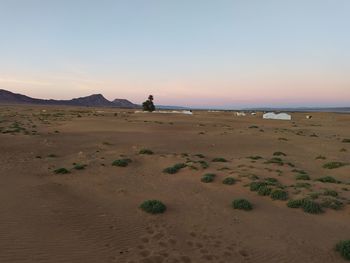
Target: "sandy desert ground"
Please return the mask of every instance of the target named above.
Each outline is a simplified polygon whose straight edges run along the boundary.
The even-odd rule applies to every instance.
[[[131,110],[21,106],[0,106],[0,262],[110,262],[141,263],[181,262],[185,263],[220,262],[260,262],[264,263],[299,262],[346,262],[333,248],[338,241],[350,238],[350,164],[350,144],[345,140],[350,138],[350,114],[314,113],[311,120],[305,119],[306,113],[292,113],[293,121],[262,120],[261,115],[237,117],[231,112],[213,112],[195,111],[194,115],[168,114],[136,114]],[[287,207],[287,200],[274,200],[249,189],[251,182],[271,182],[269,187],[282,189],[288,193],[288,199],[308,198],[325,206],[325,201],[332,201],[338,209],[324,207],[322,214],[309,214],[300,209]],[[160,199],[167,207],[166,213],[157,215],[146,214],[138,206],[147,199]],[[254,208],[250,211],[232,209],[231,202],[238,198],[246,198]],[[174,174],[163,173],[164,169],[177,163],[183,163],[187,166]],[[122,158],[132,159],[127,167],[112,166],[113,161]],[[203,183],[200,178],[207,173],[217,174],[212,183]],[[339,183],[325,183],[316,180],[325,176],[333,176]],[[340,162],[345,165],[331,170],[322,166],[330,162]],[[221,183],[227,177],[233,177],[237,181],[232,186]],[[64,167],[71,173],[58,175],[54,171]],[[154,151],[152,155],[138,153],[145,148]],[[296,180],[302,174],[310,176],[310,180]],[[224,158],[228,162],[213,162],[213,158]]]

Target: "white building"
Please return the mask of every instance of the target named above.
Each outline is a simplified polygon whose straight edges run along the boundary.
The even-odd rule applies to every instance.
[[[292,119],[291,115],[284,113],[279,113],[277,114],[273,112],[268,112],[270,113],[266,113],[263,115],[263,119],[267,119],[284,120],[290,120]]]

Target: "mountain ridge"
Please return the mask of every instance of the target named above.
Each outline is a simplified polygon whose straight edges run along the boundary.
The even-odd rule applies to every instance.
[[[93,94],[88,96],[76,98],[69,100],[64,100],[42,99],[34,98],[21,94],[12,92],[4,89],[0,89],[0,104],[20,104],[43,105],[50,105],[73,106],[96,107],[105,107],[128,108],[138,108],[139,106],[125,99],[116,99],[112,101],[107,100],[102,94]]]

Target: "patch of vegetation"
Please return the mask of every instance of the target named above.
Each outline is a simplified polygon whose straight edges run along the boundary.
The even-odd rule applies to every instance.
[[[341,147],[340,152],[347,152],[347,149],[346,148],[342,148]]]
[[[274,152],[273,155],[276,156],[288,156],[284,153],[279,151],[280,152]]]
[[[113,161],[112,165],[115,166],[121,167],[125,167],[129,165],[129,163],[133,162],[132,161],[131,159],[125,158],[124,159],[120,159]]]
[[[201,179],[201,182],[206,183],[208,183],[213,182],[216,175],[211,173],[209,173],[204,175],[203,175]]]
[[[323,212],[322,208],[320,204],[311,200],[305,199],[304,200],[302,203],[302,208],[304,212],[312,214],[319,214]]]
[[[339,252],[344,259],[349,260],[350,260],[350,240],[345,240],[337,243],[335,248],[337,252]]]
[[[305,174],[297,174],[295,177],[296,180],[310,180],[310,179],[309,175]]]
[[[252,210],[253,206],[252,205],[248,200],[244,199],[237,199],[232,202],[232,206],[234,209],[238,209],[248,211]]]
[[[321,155],[319,155],[314,159],[319,160],[326,160],[326,157]]]
[[[148,201],[144,201],[140,206],[140,208],[144,211],[148,213],[154,214],[158,214],[163,213],[165,212],[167,208],[166,207],[161,201],[157,200],[146,200]]]
[[[209,164],[205,161],[201,160],[197,162],[201,165],[201,166],[203,169],[207,169],[209,166]]]
[[[329,162],[325,164],[324,163],[323,168],[328,169],[334,169],[342,167],[348,164],[341,162]]]
[[[304,200],[305,199],[292,199],[287,202],[287,206],[290,208],[301,208],[303,204]]]
[[[330,176],[324,176],[326,177],[322,177],[315,180],[321,182],[326,183],[337,183],[340,181],[337,181],[334,177]]]
[[[288,198],[288,193],[285,191],[278,189],[276,189],[271,192],[270,197],[274,200],[287,200]]]
[[[314,193],[310,193],[309,195],[311,199],[317,199],[320,195],[320,193],[316,192],[312,192]]]
[[[277,157],[273,157],[275,158],[272,158],[265,162],[267,164],[276,164],[282,166],[284,165],[284,163],[282,159]]]
[[[278,138],[278,140],[283,141],[288,141],[288,139],[283,137],[279,137],[281,138]]]
[[[214,162],[226,162],[228,161],[224,158],[220,157],[216,158],[215,158],[211,161]]]
[[[86,168],[86,165],[82,164],[75,164],[74,167],[74,169],[78,170],[82,170]]]
[[[255,125],[253,125],[248,128],[250,129],[258,129],[259,127]]]
[[[260,186],[261,187],[264,187],[268,185],[264,182],[257,181],[255,182],[251,182],[250,185],[250,189],[251,191],[255,191],[255,192],[259,191]]]
[[[145,149],[141,149],[139,152],[139,154],[143,154],[150,155],[154,154],[154,152],[152,150],[144,148]]]
[[[269,177],[265,179],[265,183],[268,185],[277,185],[278,184],[278,180],[275,178]]]
[[[53,158],[59,157],[55,154],[50,154],[46,157]]]
[[[301,174],[306,174],[308,173],[303,170],[293,169],[292,172],[293,172]]]
[[[264,159],[260,156],[251,156],[247,157],[248,159],[255,160]]]
[[[334,190],[328,190],[328,189],[324,191],[323,194],[323,195],[328,196],[337,197],[338,196],[338,192]]]
[[[53,171],[55,172],[53,173],[58,174],[66,174],[70,173],[69,170],[68,170],[65,168],[59,168]]]
[[[342,209],[344,205],[343,204],[342,202],[336,199],[328,198],[326,198],[321,201],[321,206],[326,208],[335,209],[333,210],[338,210]]]
[[[265,186],[261,186],[260,188],[259,186],[258,194],[262,196],[266,196],[270,195],[270,194],[272,190],[272,188]]]
[[[201,158],[205,158],[206,157],[202,154],[195,154],[194,156]]]
[[[343,139],[342,142],[345,143],[350,143],[350,139]]]
[[[222,182],[223,184],[228,185],[232,185],[236,183],[236,180],[232,177],[226,177]]]

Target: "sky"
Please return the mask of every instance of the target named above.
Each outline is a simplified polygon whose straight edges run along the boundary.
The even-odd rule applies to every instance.
[[[125,98],[139,104],[151,94],[155,95],[155,104],[224,108],[259,107],[350,106],[350,0],[150,0],[0,0],[0,88],[40,98],[67,99],[101,93],[108,99]]]

